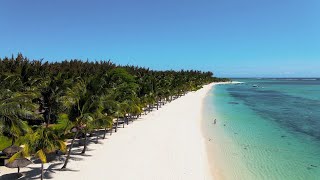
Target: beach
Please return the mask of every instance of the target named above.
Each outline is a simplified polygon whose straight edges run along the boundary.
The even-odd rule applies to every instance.
[[[141,117],[123,128],[119,128],[119,131],[96,144],[90,143],[87,153],[83,156],[73,154],[66,171],[61,171],[58,169],[62,166],[62,162],[49,163],[45,164],[45,177],[53,179],[101,179],[124,180],[153,180],[157,179],[162,180],[170,179],[177,180],[209,180],[214,178],[210,172],[206,144],[207,139],[204,138],[202,128],[203,100],[211,88],[215,84],[210,84],[195,92],[190,92],[183,96],[171,102],[166,104],[161,108]],[[41,164],[34,164],[20,170],[23,173],[29,171],[35,167],[39,168]],[[16,172],[16,169],[8,169],[2,166],[0,169],[1,173]],[[40,175],[35,173],[36,177]]]

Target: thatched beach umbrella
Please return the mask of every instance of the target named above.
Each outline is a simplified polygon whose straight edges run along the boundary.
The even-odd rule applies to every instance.
[[[18,158],[16,159],[12,162],[7,163],[5,166],[9,168],[18,168],[18,173],[20,172],[20,168],[22,168],[28,166],[30,164],[32,164],[32,162],[26,158]]]
[[[3,152],[4,153],[8,156],[10,157],[16,153],[22,150],[22,148],[18,146],[13,145],[11,146],[10,146],[4,149]]]

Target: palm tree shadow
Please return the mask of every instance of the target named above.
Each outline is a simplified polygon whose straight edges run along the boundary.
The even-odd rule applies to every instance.
[[[72,151],[72,155],[73,157],[78,156],[84,156],[89,157],[93,155],[84,154],[82,153],[82,149],[76,149]],[[86,151],[88,152],[89,151],[93,151],[93,149],[91,149],[87,148]]]
[[[44,179],[53,179],[53,174],[55,174],[58,170],[59,172],[62,165],[62,163],[52,163],[54,164],[50,164],[44,171]],[[41,173],[41,169],[36,167],[31,167],[29,171],[25,172],[23,177],[19,178],[23,180],[35,179],[39,179]],[[66,169],[64,171],[78,172],[78,170]]]
[[[5,174],[0,177],[1,180],[9,180],[18,179],[22,176],[24,175],[21,173],[11,173],[9,174]]]
[[[98,144],[103,144],[102,140],[106,140],[108,138],[102,139],[102,138],[98,140],[100,141],[96,142],[96,141],[93,143]]]
[[[53,164],[49,165],[49,166],[46,170],[44,174],[44,178],[47,179],[51,179],[53,178],[52,175],[56,171],[60,169],[59,167],[61,167],[62,163],[57,163]]]
[[[23,177],[19,179],[27,180],[30,179],[38,179],[40,175],[41,171],[39,166],[39,168],[37,167],[30,167],[28,171],[25,172]]]
[[[63,163],[54,163],[56,164],[52,164],[47,168],[45,173],[44,174],[44,178],[47,179],[53,179],[52,174],[56,173],[57,171],[61,171],[61,167]],[[66,171],[77,172],[80,170],[73,170],[69,168],[63,170]]]
[[[90,157],[93,155],[84,154],[80,152],[81,153],[75,154],[74,155],[85,157]],[[82,158],[77,157],[79,158],[75,157],[71,157],[73,158],[69,158],[76,161],[82,160]]]
[[[70,156],[70,160],[75,161],[80,161],[84,159],[80,157]]]

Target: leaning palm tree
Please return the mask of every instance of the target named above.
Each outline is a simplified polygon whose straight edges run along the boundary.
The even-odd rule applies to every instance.
[[[64,96],[61,97],[60,100],[65,107],[69,110],[69,116],[70,120],[74,123],[74,128],[71,130],[74,134],[65,162],[62,169],[66,168],[73,146],[75,139],[81,131],[84,133],[84,147],[82,151],[83,155],[86,151],[87,145],[87,135],[88,131],[93,130],[91,124],[94,119],[94,113],[99,109],[100,103],[100,99],[96,96],[89,93],[86,88],[86,83],[80,78],[76,78],[75,82],[73,87],[67,89]]]
[[[82,130],[83,126],[81,124],[77,124],[72,128],[71,128],[70,132],[74,133],[73,138],[69,147],[68,151],[64,164],[61,169],[65,169],[67,166],[68,162],[70,158],[71,152],[76,138],[81,130]]]
[[[70,130],[73,134],[74,132],[73,138],[69,147],[69,148],[65,162],[62,168],[60,169],[65,169],[67,166],[75,140],[79,133],[83,128],[84,125],[83,125],[81,121],[83,119],[78,117],[80,116],[79,108],[76,106],[80,104],[80,96],[81,94],[85,94],[86,92],[85,84],[83,80],[77,77],[74,81],[73,86],[66,89],[65,94],[59,98],[59,103],[60,101],[62,105],[69,113],[68,118],[73,121],[74,127]]]
[[[92,124],[94,120],[93,115],[90,113],[85,113],[87,114],[83,114],[80,118],[79,116],[79,121],[80,121],[82,125],[83,123],[83,128],[82,128],[84,135],[84,144],[83,149],[81,153],[81,154],[85,154],[85,153],[87,149],[87,140],[88,138],[87,133],[90,131],[94,128],[94,125]]]

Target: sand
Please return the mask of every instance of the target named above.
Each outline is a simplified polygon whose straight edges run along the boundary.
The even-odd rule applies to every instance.
[[[113,134],[112,136],[108,135],[106,139],[102,140],[98,144],[92,143],[88,146],[88,150],[85,156],[77,155],[72,155],[72,159],[69,163],[67,172],[57,170],[62,166],[62,162],[48,163],[45,166],[45,177],[56,180],[69,179],[100,179],[123,180],[206,180],[214,179],[210,172],[206,144],[206,140],[203,135],[202,128],[202,113],[203,100],[213,84],[210,84],[195,92],[191,92],[180,98],[172,102],[165,105],[161,108],[141,117],[123,128],[119,128],[118,132]],[[27,178],[31,178],[38,177],[39,171],[32,168],[41,166],[38,164],[34,164],[29,167],[21,169]],[[0,171],[2,178],[9,177],[3,174],[16,172],[16,169],[8,169],[1,166]],[[30,171],[34,171],[33,175]]]

